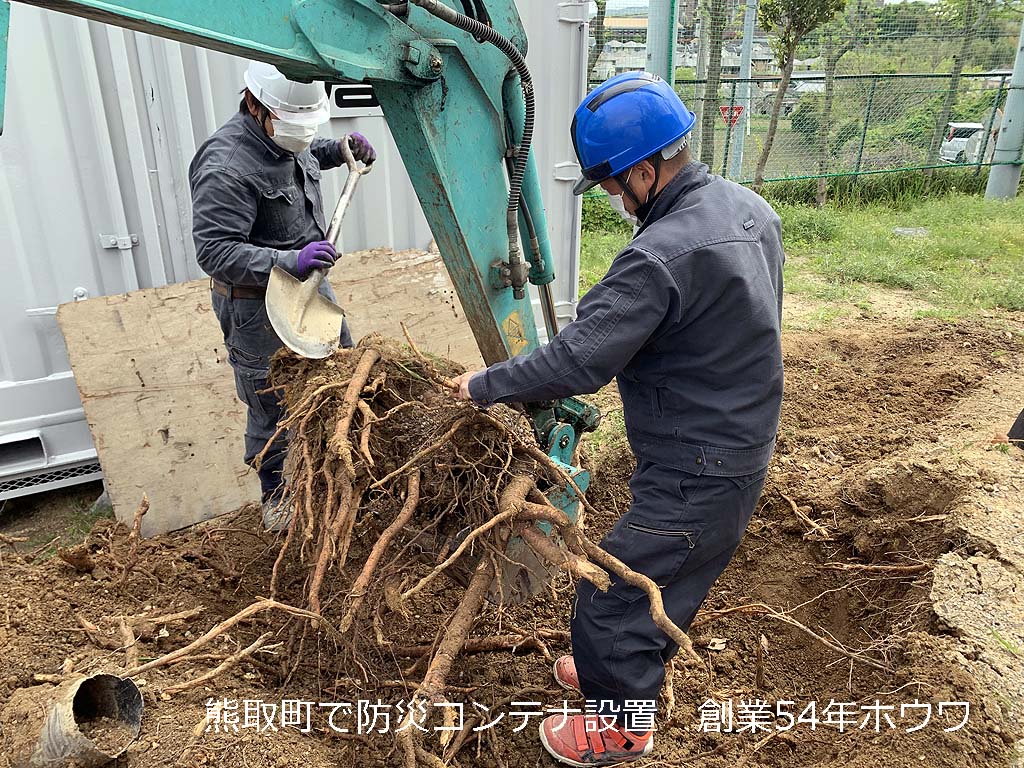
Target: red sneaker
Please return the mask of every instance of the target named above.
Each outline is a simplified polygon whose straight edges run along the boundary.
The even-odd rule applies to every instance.
[[[565,655],[560,657],[554,662],[553,673],[555,681],[563,688],[577,693],[581,692],[579,681],[577,674],[573,656],[571,655]]]
[[[634,761],[648,754],[653,746],[653,730],[642,734],[635,734],[615,726],[602,731],[607,726],[597,715],[551,715],[543,720],[540,726],[540,738],[545,749],[558,762],[580,768],[591,768],[597,766],[608,766]]]

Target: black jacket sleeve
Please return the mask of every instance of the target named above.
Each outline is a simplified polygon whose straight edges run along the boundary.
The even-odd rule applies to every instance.
[[[472,378],[469,392],[474,401],[482,403],[509,402],[533,402],[595,392],[620,373],[661,324],[679,298],[675,283],[662,261],[644,250],[630,246],[616,257],[608,273],[579,302],[576,321],[568,325],[549,343],[529,353],[494,365]]]

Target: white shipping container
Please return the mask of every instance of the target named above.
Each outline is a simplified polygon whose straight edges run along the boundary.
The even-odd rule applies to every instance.
[[[191,238],[187,167],[197,147],[237,109],[245,61],[234,57],[16,3],[12,4],[5,124],[0,143],[0,238],[6,245],[4,281],[0,281],[0,500],[101,477],[101,473],[54,313],[59,303],[201,278]],[[537,88],[538,126],[534,141],[557,277],[553,290],[560,322],[573,318],[577,296],[580,202],[570,191],[578,170],[568,130],[573,110],[584,95],[587,39],[586,1],[520,0],[519,8],[530,42],[528,58]],[[361,102],[346,107],[346,98],[366,97],[356,87],[336,98],[331,121],[322,134],[364,133],[379,150],[378,168],[365,181],[347,217],[342,237],[345,251],[372,247],[425,248],[432,238],[380,109]],[[325,174],[325,201],[329,211],[339,194],[344,174]]]

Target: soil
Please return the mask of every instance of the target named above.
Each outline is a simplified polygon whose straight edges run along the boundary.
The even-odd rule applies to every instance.
[[[78,723],[79,731],[92,742],[96,749],[108,755],[118,755],[133,741],[132,730],[127,724],[115,719],[104,717],[92,720],[88,720]]]
[[[1007,428],[1024,403],[1024,329],[1008,316],[967,322],[860,320],[855,325],[786,333],[786,394],[777,450],[758,509],[738,552],[702,608],[691,634],[706,666],[672,674],[673,708],[661,701],[654,752],[641,765],[723,767],[1010,766],[1024,730],[1024,528],[1021,521],[1024,451],[988,439]],[[339,640],[322,630],[290,654],[303,622],[269,612],[238,625],[187,661],[136,674],[145,702],[142,733],[115,766],[390,766],[402,764],[392,733],[357,733],[356,701],[397,705],[410,696],[424,670],[415,660],[352,650],[432,643],[463,592],[441,578],[419,597],[408,615],[379,609],[363,637]],[[246,507],[204,525],[140,543],[137,564],[122,587],[119,568],[128,548],[126,528],[101,519],[83,545],[91,569],[81,572],[60,557],[33,563],[6,550],[0,574],[0,702],[17,690],[58,680],[63,673],[123,672],[136,652],[141,663],[192,642],[217,623],[265,595],[281,539],[259,531],[259,510]],[[519,606],[487,605],[474,637],[513,633],[542,638],[517,650],[462,655],[449,678],[452,702],[465,702],[465,716],[480,711],[471,702],[508,712],[512,701],[536,701],[557,708],[566,696],[550,678],[550,657],[565,653],[572,587],[563,577],[549,594]],[[536,739],[536,716],[521,731],[522,718],[510,715],[458,752],[458,765],[518,768],[554,765]],[[591,537],[598,538],[628,504],[633,458],[620,442],[588,448],[593,478],[590,502],[603,512],[588,519]],[[734,721],[755,699],[805,716],[788,731],[703,732],[700,707],[707,701],[732,704]],[[369,513],[358,525],[345,572],[329,572],[321,596],[326,619],[336,622],[344,612],[346,590],[380,530]],[[209,682],[177,693],[165,690],[207,672],[266,632],[275,634],[261,650]],[[886,668],[878,669],[852,660],[790,624],[762,615],[719,611],[764,602],[827,640]],[[263,720],[276,706],[274,729],[219,728],[206,717],[235,714],[243,725],[245,700],[263,702]],[[279,600],[301,606],[305,567],[293,557],[285,561]],[[309,731],[280,725],[282,699],[314,701]],[[334,719],[350,733],[333,733],[321,702],[353,703]],[[6,755],[15,721],[0,705],[0,754]],[[117,622],[128,615],[139,641],[126,649]],[[840,728],[830,700],[853,707],[854,716]],[[605,412],[617,406],[614,386],[595,398]],[[863,706],[877,706],[882,714],[878,731]],[[946,702],[970,702],[968,721],[954,731],[965,711]],[[187,609],[202,609],[186,619],[155,620]],[[794,513],[793,506],[827,532],[822,535]],[[810,724],[809,703],[817,702],[818,723]]]

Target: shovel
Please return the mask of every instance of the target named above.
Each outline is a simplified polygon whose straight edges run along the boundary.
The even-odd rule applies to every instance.
[[[302,282],[276,265],[271,271],[265,299],[268,318],[277,335],[288,348],[305,358],[320,359],[328,357],[339,348],[341,329],[345,314],[343,309],[320,294],[318,290],[327,273],[326,269],[316,269]],[[349,173],[329,226],[326,239],[336,245],[345,213],[359,178],[370,171],[371,165],[358,167],[347,140],[342,145],[342,151]]]

